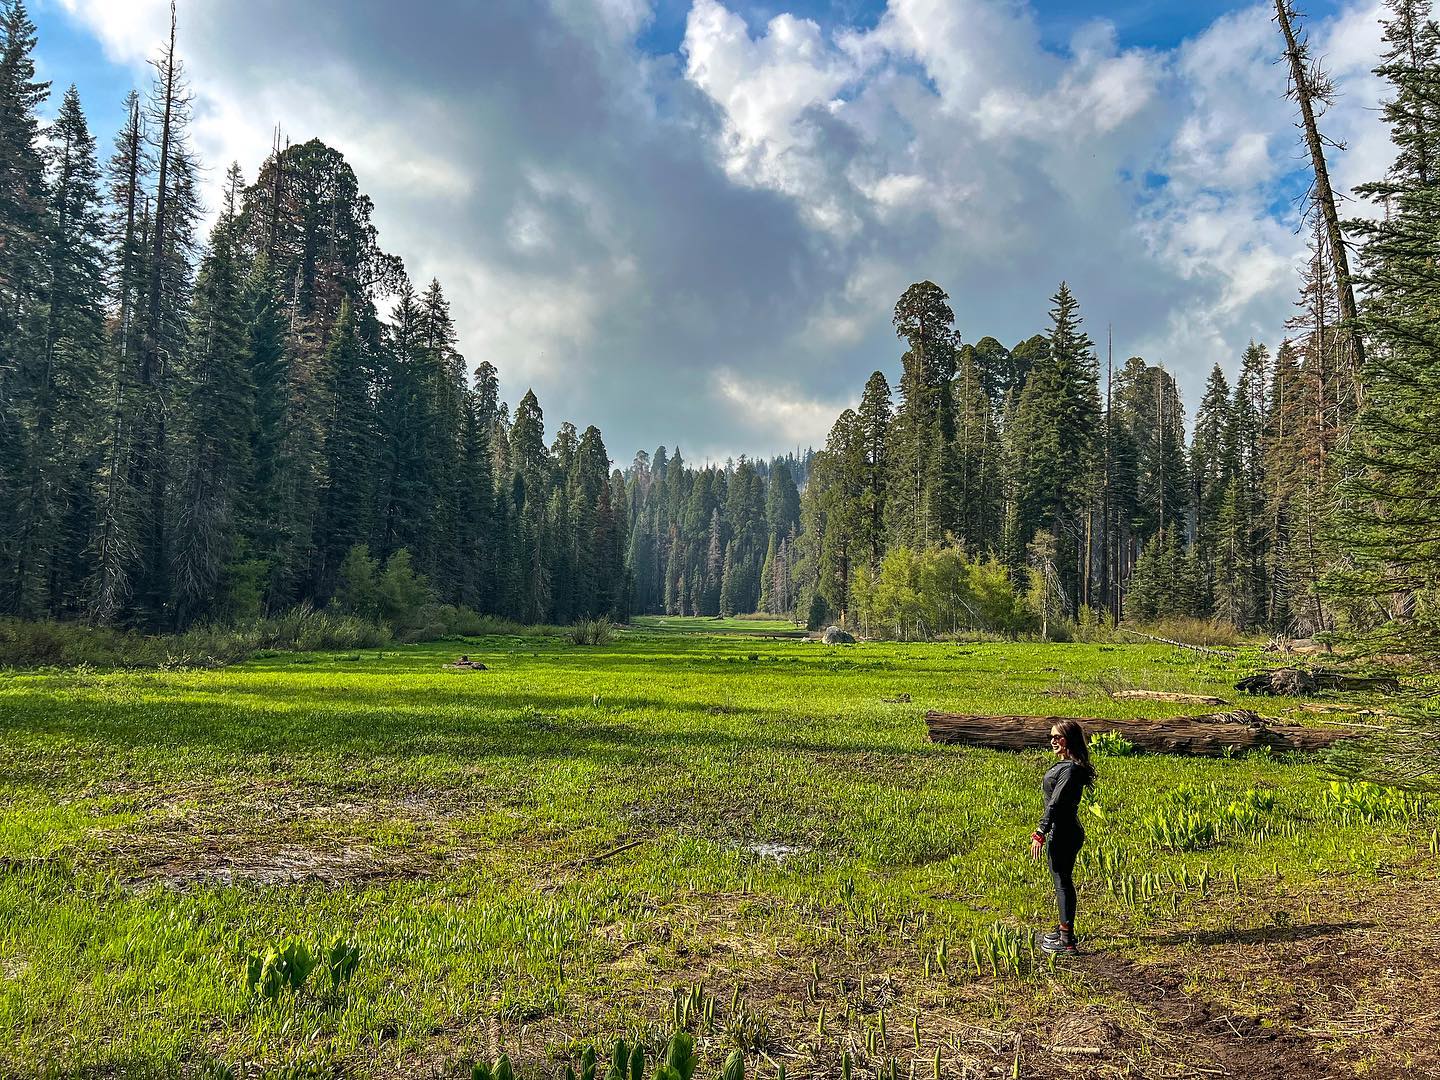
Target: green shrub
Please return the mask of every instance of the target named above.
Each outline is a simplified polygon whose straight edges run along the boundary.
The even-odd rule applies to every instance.
[[[1145,815],[1142,824],[1152,841],[1158,846],[1178,851],[1194,851],[1211,845],[1217,840],[1217,829],[1215,821],[1208,816],[1182,809],[1164,810]]]
[[[201,624],[175,635],[148,635],[133,631],[44,621],[0,620],[0,666],[17,667],[76,666],[146,668],[217,666],[248,659],[266,652],[340,650],[377,647],[391,642],[391,632],[375,623],[352,616],[318,612],[305,605],[273,617],[252,619],[230,625]]]
[[[592,619],[579,619],[570,629],[570,640],[577,645],[603,645],[609,643],[613,636],[613,626],[607,615]]]
[[[434,598],[426,580],[413,569],[411,554],[403,548],[387,558],[384,569],[377,581],[377,600],[380,617],[400,636],[407,640],[418,640],[421,636],[420,631],[430,625],[438,625],[428,618],[428,609],[434,605]]]
[[[960,545],[918,549],[901,546],[889,550],[874,573],[866,566],[857,567],[852,579],[850,616],[866,637],[906,640],[953,639],[968,631],[1013,636],[1029,628],[1033,620],[1022,597],[1017,593],[1008,569],[992,557],[982,560],[970,557]]]
[[[371,557],[368,544],[356,544],[349,549],[339,569],[339,581],[334,600],[342,611],[365,618],[374,619],[379,617],[378,561]]]
[[[1410,795],[1398,789],[1385,787],[1366,781],[1355,782],[1333,781],[1323,795],[1324,807],[1332,818],[1348,824],[1357,821],[1369,824],[1382,823],[1404,823],[1418,820],[1424,809],[1424,802],[1420,797]]]
[[[1089,749],[1094,753],[1117,757],[1132,756],[1138,752],[1136,745],[1116,731],[1102,731],[1088,738]]]
[[[1109,643],[1115,641],[1115,624],[1113,616],[1108,610],[1082,605],[1073,625],[1075,640],[1088,643]]]
[[[285,989],[298,994],[316,968],[323,966],[333,992],[340,992],[351,980],[360,961],[359,946],[337,937],[328,949],[313,949],[300,937],[291,937],[281,942],[252,952],[248,955],[246,967],[247,990],[274,1002]]]

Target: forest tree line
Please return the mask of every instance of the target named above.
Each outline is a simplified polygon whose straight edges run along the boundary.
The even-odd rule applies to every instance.
[[[1172,616],[1218,618],[1243,628],[1327,629],[1332,617],[1321,598],[1320,581],[1331,562],[1324,545],[1328,453],[1338,442],[1356,393],[1348,372],[1326,360],[1333,333],[1329,291],[1308,277],[1292,334],[1274,352],[1252,341],[1238,359],[1234,386],[1217,363],[1190,425],[1174,375],[1136,356],[1102,369],[1095,344],[1084,331],[1078,303],[1065,282],[1053,294],[1049,329],[1008,349],[992,336],[962,345],[946,293],[930,281],[910,286],[894,309],[897,333],[907,342],[897,394],[881,371],[870,376],[857,409],[842,412],[814,464],[802,504],[800,604],[814,622],[848,615],[860,599],[862,620],[870,614],[877,583],[920,572],[900,570],[917,552],[954,546],[975,561],[996,563],[1030,599],[1031,615],[1057,621],[1101,614],[1150,621]],[[1005,629],[990,617],[958,611],[947,625]]]
[[[1330,184],[1321,117],[1334,92],[1287,0],[1276,0],[1276,21],[1314,180],[1305,201],[1311,252],[1298,281],[1295,308],[1274,349],[1253,341],[1211,371],[1190,424],[1172,374],[1136,356],[1114,368],[1107,349],[1103,382],[1096,343],[1084,332],[1077,301],[1065,282],[1054,293],[1047,331],[1007,349],[991,336],[962,344],[945,291],[929,281],[910,286],[895,307],[894,325],[905,346],[897,391],[877,371],[865,385],[858,409],[843,412],[815,460],[802,506],[799,596],[813,623],[848,613],[895,618],[897,593],[915,610],[949,595],[952,620],[997,625],[1008,615],[986,614],[982,595],[952,572],[926,571],[916,553],[954,548],[969,558],[971,577],[993,561],[1028,595],[1030,616],[1049,619],[1201,617],[1290,634],[1357,632],[1429,655],[1436,652],[1440,567],[1440,197],[1440,31],[1426,3],[1388,0],[1378,74],[1389,87],[1381,112],[1397,154],[1387,175],[1357,189],[1375,213],[1348,221]]]
[[[468,372],[441,284],[414,287],[399,259],[380,248],[369,201],[341,154],[317,140],[276,148],[250,183],[231,166],[215,224],[201,244],[197,164],[189,140],[190,99],[171,35],[146,98],[131,93],[111,155],[102,162],[74,87],[65,92],[55,121],[42,128],[38,115],[50,88],[34,76],[35,29],[21,0],[8,0],[0,9],[0,519],[0,613],[167,629],[279,612],[297,604],[366,603],[365,583],[388,571],[393,582],[422,582],[431,599],[530,622],[566,622],[586,614],[622,612],[627,602],[625,488],[597,429],[562,424],[548,444],[540,403],[528,392],[512,412],[498,397],[498,372],[487,362]]]
[[[366,581],[417,578],[432,601],[538,623],[643,611],[706,616],[764,611],[817,625],[837,619],[908,637],[978,626],[1007,631],[1071,620],[1197,616],[1299,634],[1349,627],[1432,625],[1440,554],[1440,368],[1435,324],[1440,33],[1423,4],[1391,0],[1378,72],[1391,88],[1383,111],[1397,154],[1388,174],[1359,191],[1380,209],[1365,221],[1338,220],[1313,106],[1328,91],[1284,0],[1276,8],[1317,181],[1311,200],[1311,256],[1298,283],[1295,313],[1275,339],[1219,358],[1190,417],[1171,372],[1138,356],[1118,362],[1091,338],[1068,283],[1055,290],[1044,330],[1011,346],[962,334],[945,290],[928,280],[907,288],[893,311],[902,350],[895,384],[877,370],[818,452],[695,466],[663,447],[616,470],[598,429],[562,424],[551,438],[533,392],[510,409],[491,363],[467,364],[439,282],[415,287],[398,258],[381,249],[368,200],[342,154],[318,141],[276,147],[250,182],[232,165],[214,223],[203,243],[187,91],[171,33],[146,96],[131,94],[112,151],[102,160],[73,86],[48,125],[39,120],[51,89],[34,75],[35,30],[21,0],[0,2],[0,560],[0,613],[162,629],[245,618],[298,605],[363,607]]]

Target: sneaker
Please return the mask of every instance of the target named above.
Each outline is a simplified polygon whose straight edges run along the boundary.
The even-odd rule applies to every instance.
[[[1065,932],[1063,928],[1058,925],[1043,935],[1040,939],[1041,943],[1061,940],[1064,936]]]
[[[1075,954],[1078,950],[1077,941],[1073,932],[1058,931],[1055,935],[1046,935],[1041,942],[1041,950],[1049,954],[1058,955],[1068,955]]]

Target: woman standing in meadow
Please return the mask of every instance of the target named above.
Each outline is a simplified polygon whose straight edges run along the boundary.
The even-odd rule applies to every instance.
[[[1048,953],[1073,954],[1077,947],[1074,929],[1076,895],[1073,874],[1076,859],[1086,837],[1078,812],[1084,789],[1095,784],[1096,773],[1091,763],[1087,739],[1079,722],[1072,719],[1057,722],[1050,731],[1050,747],[1060,760],[1048,770],[1043,780],[1045,810],[1032,837],[1031,857],[1037,861],[1048,845],[1048,861],[1055,887],[1059,917],[1057,928],[1042,938],[1041,947]]]

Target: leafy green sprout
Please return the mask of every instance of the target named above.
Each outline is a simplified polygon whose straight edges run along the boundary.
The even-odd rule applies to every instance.
[[[339,992],[351,981],[359,963],[360,953],[359,946],[337,937],[327,949],[313,951],[303,939],[291,936],[280,943],[249,953],[246,965],[246,989],[274,1003],[285,990],[299,992],[315,969],[323,963],[332,991]]]

